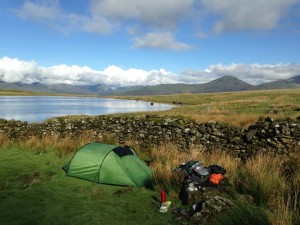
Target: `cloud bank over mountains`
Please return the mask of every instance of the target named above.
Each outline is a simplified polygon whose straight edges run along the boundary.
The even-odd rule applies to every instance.
[[[153,85],[179,83],[196,84],[208,82],[223,76],[230,75],[238,78],[250,84],[255,85],[280,79],[286,79],[300,74],[300,64],[280,64],[272,65],[252,64],[248,65],[244,64],[237,64],[223,65],[221,64],[211,65],[204,70],[184,71],[179,74],[176,74],[161,68],[161,69],[147,71],[142,69],[133,68],[123,69],[115,65],[111,65],[102,70],[93,70],[91,67],[74,65],[70,66],[64,64],[47,67],[40,66],[34,61],[25,61],[14,58],[4,57],[0,59],[0,81],[11,83],[17,82],[26,83],[31,83],[38,82],[46,84],[59,84],[82,85],[93,85],[102,84],[118,86]]]
[[[254,0],[250,1],[230,0],[163,0],[154,0],[150,1],[142,0],[94,0],[88,1],[86,8],[81,12],[69,12],[62,8],[62,3],[58,0],[46,0],[40,1],[26,0],[20,7],[11,10],[18,16],[23,19],[45,24],[64,33],[69,33],[74,31],[89,32],[105,35],[113,33],[125,28],[129,31],[135,30],[135,32],[128,32],[133,48],[151,48],[168,49],[178,51],[190,50],[193,46],[189,43],[178,40],[177,33],[183,23],[191,24],[189,32],[191,35],[211,33],[219,34],[224,32],[247,31],[253,31],[269,30],[276,27],[280,24],[287,14],[291,14],[293,7],[297,4],[299,4],[299,0]],[[203,23],[211,25],[204,29]]]

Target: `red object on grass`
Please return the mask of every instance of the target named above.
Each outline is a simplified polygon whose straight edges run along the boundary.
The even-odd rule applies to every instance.
[[[161,190],[161,203],[167,202],[166,201],[166,192],[163,190]]]

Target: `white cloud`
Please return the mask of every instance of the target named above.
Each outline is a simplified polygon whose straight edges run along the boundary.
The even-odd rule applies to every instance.
[[[21,61],[17,59],[13,59],[5,57],[4,57],[0,59],[0,80],[10,83],[16,82],[20,82],[21,81],[25,83],[30,83],[38,81],[37,73],[38,74],[39,73],[38,69],[38,65],[35,62],[31,61],[30,62],[26,61]]]
[[[280,64],[270,65],[252,64],[248,65],[242,64],[236,64],[224,65],[220,64],[212,65],[204,70],[185,71],[178,75],[164,69],[146,71],[142,69],[130,68],[126,70],[114,65],[109,66],[101,71],[94,70],[86,66],[80,66],[74,65],[70,66],[62,64],[49,67],[45,67],[39,66],[35,61],[25,61],[14,58],[4,57],[0,59],[0,81],[11,83],[16,82],[29,83],[38,82],[46,84],[62,84],[85,85],[91,85],[102,84],[118,86],[149,85],[154,85],[170,83],[187,83],[192,84],[201,83],[205,83],[223,76],[230,75],[238,78],[250,84],[256,85],[262,83],[274,81],[280,79],[286,79],[296,75],[300,75],[300,64]]]
[[[21,10],[13,10],[17,15],[24,19],[29,19],[41,21],[46,20],[53,20],[58,17],[60,16],[60,12],[59,8],[58,3],[57,1],[48,2],[44,2],[44,4],[38,4],[33,2],[27,1],[26,0]]]
[[[287,13],[287,9],[292,6],[296,3],[299,3],[299,0],[254,0],[250,1],[230,0],[201,0],[203,9],[209,14],[216,15],[220,20],[216,21],[214,25],[214,32],[219,33],[226,31],[256,30],[267,30],[276,27],[280,19]]]
[[[109,20],[118,21],[120,22],[124,20],[135,19],[143,23],[147,26],[159,28],[171,29],[175,28],[177,24],[183,17],[189,13],[189,11],[193,5],[194,0],[163,0],[165,1],[157,0],[148,1],[142,0],[128,0],[124,1],[114,0],[92,0],[91,3],[90,10],[93,17],[102,16]]]
[[[172,83],[176,82],[177,76],[174,74],[163,69],[147,71],[140,69],[131,68],[126,70],[113,65],[108,67],[101,71],[93,70],[89,67],[85,66],[81,67],[76,65],[69,66],[65,64],[48,67],[42,67],[33,61],[25,61],[14,58],[2,57],[4,58],[0,58],[0,80],[9,83],[17,82],[28,83],[38,82],[46,84],[62,84],[85,85],[91,85],[102,84],[122,86],[143,85],[154,85],[162,83]]]
[[[73,31],[80,31],[97,33],[102,34],[108,34],[116,30],[122,25],[129,21],[133,22],[130,26],[135,28],[136,32],[130,29],[129,36],[135,36],[137,32],[143,35],[144,30],[155,30],[156,32],[149,33],[143,37],[136,37],[136,47],[146,47],[161,48],[175,50],[185,50],[191,48],[187,44],[175,41],[172,32],[174,32],[180,20],[186,15],[193,4],[194,0],[167,0],[163,1],[157,0],[150,1],[130,0],[125,1],[113,0],[91,0],[89,7],[88,14],[77,14],[65,11],[61,8],[58,0],[54,1],[47,0],[34,2],[27,0],[21,8],[12,10],[16,15],[24,19],[44,23],[64,33],[69,33]],[[163,38],[160,40],[157,38]]]
[[[212,65],[207,68],[205,72],[211,75],[215,79],[223,76],[230,75],[238,78],[250,84],[256,85],[267,82],[275,81],[279,79],[286,79],[296,75],[300,75],[300,64],[284,64],[280,63],[275,65],[267,64],[252,64],[248,65],[244,64],[236,64],[224,65],[220,64]]]
[[[77,14],[65,11],[60,7],[59,0],[54,1],[48,0],[38,1],[26,0],[21,8],[12,10],[14,13],[20,17],[27,20],[33,20],[39,22],[46,23],[51,26],[62,31],[68,30],[69,31],[76,30],[106,34],[111,32],[118,27],[118,25],[134,20],[136,24],[142,23],[145,27],[162,30],[174,30],[181,19],[189,13],[189,9],[192,7],[194,0],[167,0],[163,1],[159,0],[146,1],[136,0],[128,0],[124,1],[114,0],[91,0],[87,14]]]
[[[31,20],[39,22],[44,23],[64,33],[75,31],[81,31],[98,33],[102,34],[106,34],[112,32],[113,26],[103,17],[96,17],[94,18],[88,15],[82,15],[64,11],[60,6],[59,0],[52,1],[50,0],[45,0],[43,1],[34,2],[32,1],[25,1],[23,6],[21,8],[12,10],[16,15],[22,18],[27,20]]]
[[[170,49],[178,51],[187,50],[192,48],[193,47],[185,43],[176,41],[174,37],[171,33],[166,32],[164,33],[149,33],[142,37],[138,37],[134,39],[134,43],[133,47],[138,48],[151,48],[166,49]]]
[[[150,48],[180,50],[186,50],[192,48],[189,44],[176,41],[175,33],[179,31],[182,24],[189,25],[184,30],[192,33],[194,28],[194,37],[201,35],[201,37],[207,37],[207,30],[202,29],[198,30],[197,24],[210,29],[206,24],[212,24],[214,32],[219,33],[230,31],[240,31],[267,30],[275,28],[290,11],[289,11],[295,4],[299,4],[299,0],[254,0],[250,1],[232,0],[156,0],[149,1],[143,0],[91,0],[87,2],[87,6],[84,13],[80,13],[69,12],[61,8],[60,0],[44,0],[40,1],[26,0],[21,8],[12,10],[19,17],[25,19],[43,23],[63,33],[69,33],[75,31],[89,32],[101,34],[109,34],[127,27],[128,37],[134,40],[134,46],[138,48]]]

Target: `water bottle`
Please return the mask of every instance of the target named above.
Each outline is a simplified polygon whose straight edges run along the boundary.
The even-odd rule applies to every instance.
[[[161,203],[167,202],[166,201],[166,194],[165,190],[161,190]]]

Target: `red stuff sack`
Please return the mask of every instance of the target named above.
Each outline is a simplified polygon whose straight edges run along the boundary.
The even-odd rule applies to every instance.
[[[217,185],[219,185],[220,181],[223,179],[223,175],[221,174],[214,174],[214,173],[210,175],[209,179],[210,183]]]

